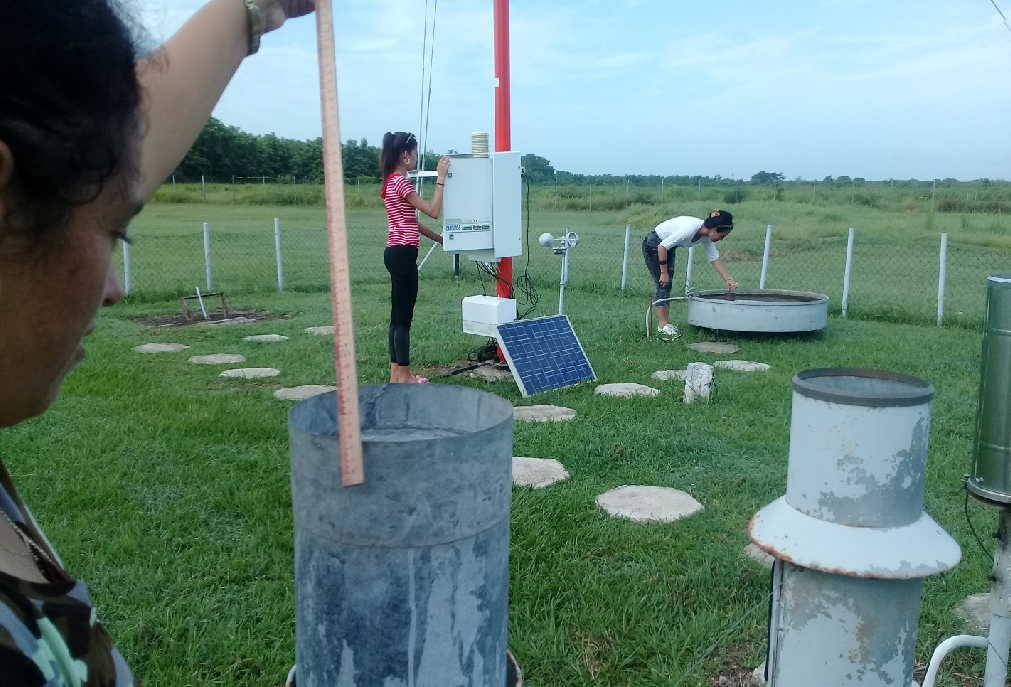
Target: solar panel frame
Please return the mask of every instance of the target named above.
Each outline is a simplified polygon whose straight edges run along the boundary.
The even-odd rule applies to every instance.
[[[519,389],[524,397],[552,389],[563,388],[584,382],[596,380],[596,376],[583,347],[566,315],[554,315],[498,325],[496,337]]]

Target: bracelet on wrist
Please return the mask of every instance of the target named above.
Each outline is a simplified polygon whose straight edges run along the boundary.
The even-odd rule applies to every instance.
[[[255,54],[258,50],[260,45],[260,40],[266,27],[266,19],[262,10],[256,0],[243,0],[248,22],[248,39],[247,56]]]

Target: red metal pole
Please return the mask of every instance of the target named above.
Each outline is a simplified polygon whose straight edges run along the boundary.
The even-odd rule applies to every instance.
[[[496,80],[495,93],[495,151],[511,151],[510,88],[509,38],[509,0],[494,0],[494,67]],[[497,295],[501,298],[512,298],[512,257],[501,258],[498,265]]]

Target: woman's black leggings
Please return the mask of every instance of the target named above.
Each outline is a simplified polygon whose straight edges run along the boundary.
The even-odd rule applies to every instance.
[[[418,273],[416,264],[418,253],[418,246],[401,245],[384,248],[384,263],[391,277],[391,310],[389,332],[389,350],[391,362],[400,365],[410,365],[410,331],[418,290]]]

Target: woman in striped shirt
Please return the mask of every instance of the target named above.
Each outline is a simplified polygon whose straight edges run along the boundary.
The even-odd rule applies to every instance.
[[[416,211],[421,211],[436,220],[441,215],[445,179],[449,168],[449,159],[443,156],[438,163],[435,190],[431,201],[425,201],[406,177],[406,172],[417,165],[417,139],[413,134],[402,132],[384,134],[380,165],[384,181],[380,194],[384,201],[388,222],[388,235],[384,252],[384,263],[391,276],[391,313],[388,337],[390,358],[390,383],[425,383],[428,379],[412,374],[410,367],[410,330],[418,289],[418,275],[416,263],[421,234],[441,244],[442,236],[419,223]]]

